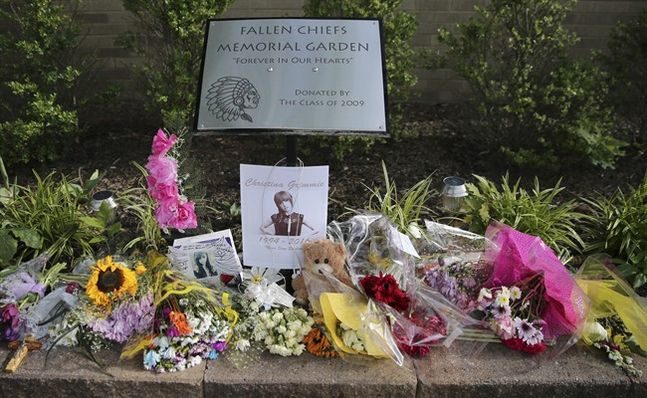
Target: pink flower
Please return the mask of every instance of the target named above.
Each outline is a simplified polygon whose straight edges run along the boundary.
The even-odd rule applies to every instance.
[[[154,176],[147,176],[148,188],[149,193],[152,198],[159,202],[170,198],[178,198],[178,188],[177,183],[173,181],[169,183],[158,183]]]
[[[160,227],[165,228],[171,226],[172,221],[177,217],[179,203],[178,198],[168,198],[164,200],[158,202],[158,206],[155,211],[155,216],[158,223]]]
[[[197,220],[194,206],[194,202],[189,201],[189,202],[179,204],[176,217],[171,222],[171,227],[178,229],[188,229],[197,227]]]
[[[154,136],[152,146],[152,156],[164,156],[173,146],[177,140],[177,136],[175,134],[171,134],[169,138],[163,129],[158,129],[157,134]]]
[[[164,183],[163,184],[175,183],[177,176],[177,163],[175,159],[167,157],[163,157],[151,156],[146,166],[150,176],[154,178],[156,184]]]

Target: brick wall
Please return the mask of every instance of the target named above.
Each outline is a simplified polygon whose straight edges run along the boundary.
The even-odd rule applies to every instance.
[[[102,80],[132,86],[132,75],[128,66],[139,61],[136,57],[115,45],[113,40],[132,25],[132,18],[123,8],[120,0],[87,0],[79,15],[86,36],[83,45],[83,50],[93,52],[98,58],[97,67],[102,68]],[[588,54],[591,49],[604,49],[610,29],[618,21],[632,18],[643,8],[647,8],[647,0],[620,1],[616,0],[580,0],[568,20],[568,26],[580,36],[581,40],[573,52],[576,56]],[[473,13],[474,4],[484,5],[488,0],[405,0],[402,8],[416,15],[419,26],[413,42],[416,47],[439,48],[436,32],[440,26],[448,26],[467,20]],[[417,69],[419,80],[416,90],[420,93],[420,100],[428,102],[455,102],[464,97],[468,89],[465,82],[457,78],[448,70],[432,71]],[[237,0],[234,5],[223,17],[259,17],[302,16],[303,0]]]

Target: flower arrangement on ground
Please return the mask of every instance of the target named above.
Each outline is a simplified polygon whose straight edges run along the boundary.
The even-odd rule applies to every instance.
[[[544,352],[547,347],[541,330],[545,323],[539,315],[542,309],[543,293],[543,277],[538,274],[526,281],[514,286],[502,286],[490,289],[482,288],[478,298],[478,309],[482,312],[484,320],[488,322],[491,328],[499,337],[505,346],[532,354],[538,354]]]
[[[611,361],[628,375],[632,377],[638,377],[643,373],[634,366],[632,354],[647,356],[647,308],[629,284],[619,275],[612,270],[613,263],[607,256],[590,256],[580,268],[576,276],[576,281],[591,300],[591,306],[582,335],[582,342],[603,352]]]
[[[197,228],[197,221],[195,210],[195,203],[187,199],[182,193],[182,179],[178,174],[178,163],[177,156],[171,156],[179,138],[174,134],[168,135],[160,128],[153,139],[152,149],[146,168],[149,174],[147,178],[149,195],[157,202],[155,216],[160,227],[164,229],[173,228],[180,230]]]
[[[508,226],[500,224],[492,224],[485,234],[494,244],[485,251],[485,260],[492,263],[492,273],[478,297],[479,307],[492,328],[507,347],[535,354],[545,351],[548,345],[567,347],[576,341],[572,336],[578,333],[584,323],[588,309],[588,300],[571,275],[555,254],[540,238],[521,233]]]
[[[67,276],[71,281],[65,286],[52,293],[52,297],[60,297],[62,304],[66,294],[75,297],[75,305],[60,317],[54,316],[54,325],[50,326],[49,334],[52,339],[52,345],[81,345],[91,353],[116,344],[126,343],[132,337],[151,332],[155,309],[151,285],[152,281],[152,271],[138,260],[134,266],[116,259],[111,256],[107,256],[96,261],[88,274]]]
[[[401,289],[393,275],[380,273],[379,275],[368,275],[359,280],[360,285],[368,297],[384,305],[383,309],[387,315],[391,327],[391,331],[399,348],[410,356],[423,357],[429,353],[431,346],[436,345],[443,341],[447,335],[447,325],[444,317],[434,310],[433,306],[427,305],[416,296],[410,297]]]
[[[240,321],[235,328],[235,346],[238,351],[245,352],[256,350],[261,351],[267,350],[273,354],[284,356],[299,356],[305,351],[304,337],[311,331],[314,321],[303,308],[293,308],[281,306],[268,309],[258,300],[245,295],[237,295],[234,300],[241,317]]]
[[[48,289],[58,281],[59,273],[65,268],[65,263],[60,263],[43,272],[47,262],[47,256],[41,256],[17,267],[5,269],[0,276],[0,340],[11,341],[21,340],[28,335],[32,334],[38,320],[34,316],[34,311],[45,295]]]
[[[150,332],[129,342],[122,352],[122,357],[129,358],[143,351],[143,361],[145,369],[160,372],[171,372],[180,371],[199,364],[204,360],[215,360],[225,349],[232,333],[232,326],[236,323],[238,316],[227,304],[228,296],[206,287],[196,281],[185,280],[180,272],[172,269],[166,257],[156,253],[149,253],[148,263],[154,270],[152,277],[152,284],[154,315]]]

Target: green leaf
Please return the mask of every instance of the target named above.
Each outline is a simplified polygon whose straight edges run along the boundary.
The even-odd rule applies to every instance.
[[[100,220],[94,217],[85,216],[80,218],[80,219],[85,225],[99,229],[103,230],[105,228],[105,224]]]
[[[5,230],[0,230],[0,263],[7,264],[14,256],[17,252],[18,242],[10,235],[9,231]]]
[[[14,196],[14,190],[16,189],[9,189],[2,187],[0,187],[0,203],[5,204],[9,203],[9,202]]]
[[[489,208],[488,204],[486,203],[484,203],[479,210],[479,215],[484,223],[488,223],[490,219]]]
[[[43,244],[43,239],[41,235],[36,230],[30,229],[10,229],[11,233],[17,238],[24,243],[27,247],[35,249],[41,249]]]

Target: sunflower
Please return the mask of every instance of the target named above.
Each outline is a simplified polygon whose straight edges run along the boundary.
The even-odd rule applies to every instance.
[[[134,296],[137,290],[137,284],[136,273],[120,263],[113,262],[112,257],[108,256],[98,260],[92,271],[91,275],[86,286],[86,294],[96,305],[106,307],[110,306],[112,302],[126,294]]]

